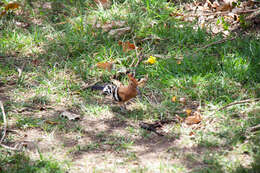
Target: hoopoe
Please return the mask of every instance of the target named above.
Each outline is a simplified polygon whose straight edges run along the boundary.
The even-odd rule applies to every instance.
[[[102,90],[103,94],[108,95],[112,95],[112,99],[117,102],[119,103],[121,111],[122,110],[123,110],[122,108],[126,109],[125,102],[126,102],[133,98],[137,96],[138,92],[137,86],[140,84],[141,84],[145,81],[143,80],[137,81],[133,76],[132,74],[128,74],[129,82],[130,83],[126,86],[121,84],[121,83],[116,85],[114,84],[108,84],[104,86],[97,86],[99,85],[92,86],[92,89],[97,90]]]

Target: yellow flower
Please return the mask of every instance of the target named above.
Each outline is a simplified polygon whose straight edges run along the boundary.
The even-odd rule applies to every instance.
[[[156,63],[156,57],[150,56],[146,62],[147,63],[153,64]]]

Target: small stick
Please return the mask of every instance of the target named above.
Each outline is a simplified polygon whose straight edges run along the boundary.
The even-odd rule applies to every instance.
[[[249,103],[250,102],[259,101],[260,99],[260,98],[254,98],[256,99],[251,99],[243,100],[235,102],[233,102],[225,106],[221,107],[217,109],[211,114],[208,116],[211,116],[215,114],[217,112],[225,109],[231,106],[238,104]],[[210,123],[216,118],[213,118],[209,120],[208,123]]]
[[[135,46],[136,59],[138,59],[139,54],[138,53],[134,39],[136,37],[134,36],[132,40],[133,40],[134,48]],[[130,66],[130,67],[134,67],[134,64],[135,60],[134,58]]]
[[[100,79],[90,84],[86,84],[86,85],[82,87],[82,91],[83,90],[87,89],[93,86],[102,80]]]
[[[133,39],[133,43],[135,47],[136,56],[137,60],[139,56],[137,49],[137,46],[136,46],[134,38],[136,37],[134,35]],[[133,62],[134,62],[134,61],[133,60]]]
[[[199,51],[203,49],[205,49],[211,46],[223,43],[227,41],[231,41],[235,39],[237,37],[233,37],[231,38],[227,38],[213,42],[202,47],[197,49],[193,54],[195,54]]]
[[[4,123],[4,132],[2,137],[0,141],[0,146],[6,149],[17,151],[18,150],[16,146],[14,147],[10,147],[6,145],[2,144],[3,141],[6,135],[7,127],[7,122],[5,113],[3,104],[1,100],[0,101],[0,106],[2,111]]]
[[[223,12],[210,13],[198,14],[193,14],[181,15],[179,16],[188,17],[197,17],[204,16],[219,15],[226,15],[230,13],[231,12],[226,12],[227,11]],[[258,8],[259,9],[254,9],[242,11],[237,11],[236,14],[240,14],[253,13],[258,11],[260,9]]]
[[[10,147],[6,145],[0,144],[0,146],[6,149],[13,150],[13,151],[17,151],[18,149],[15,147]]]
[[[156,131],[157,126],[158,127],[162,127],[161,126],[160,124],[150,124],[142,122],[138,125],[141,127],[141,128],[146,130],[149,131],[153,132],[160,136],[164,136],[164,135]]]
[[[0,145],[2,143],[6,135],[7,123],[6,117],[3,104],[1,100],[0,101],[0,105],[2,112],[4,124],[4,130],[3,135],[0,141]]]
[[[257,125],[249,128],[248,131],[253,132],[260,130],[260,124]]]
[[[258,9],[248,16],[247,15],[246,20],[248,20],[252,19],[256,17],[260,14],[260,8],[258,8]]]
[[[260,98],[257,98],[253,99],[249,99],[240,101],[234,102],[231,103],[216,110],[215,112],[220,111],[227,108],[228,107],[238,104],[249,103],[250,102],[259,101],[260,99]]]
[[[134,67],[137,68],[139,64],[140,64],[144,57],[141,53],[140,57],[139,57],[137,62]]]
[[[134,67],[135,68],[134,71],[135,74],[136,70],[136,69],[139,65],[143,59],[144,56],[143,55],[138,53],[137,48],[137,47],[134,40],[135,36],[133,38],[133,43],[135,47],[136,57],[138,60],[136,64],[134,65],[135,60],[133,60],[133,61],[130,66],[130,67]]]

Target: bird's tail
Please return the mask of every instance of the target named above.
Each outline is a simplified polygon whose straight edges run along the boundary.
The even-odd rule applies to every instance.
[[[90,88],[93,90],[103,90],[104,88],[104,86],[97,85],[94,85]]]

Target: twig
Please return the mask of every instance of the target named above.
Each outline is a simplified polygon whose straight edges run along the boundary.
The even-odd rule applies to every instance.
[[[231,41],[235,39],[237,37],[233,37],[231,38],[227,38],[213,42],[202,47],[197,49],[196,51],[191,54],[195,54],[199,51],[207,48],[211,46],[223,43],[227,41]]]
[[[134,67],[137,68],[139,64],[140,64],[144,57],[142,53],[141,56],[140,54],[137,62]]]
[[[18,78],[20,81],[21,76],[22,78],[22,73],[25,66],[26,62],[24,62],[21,67],[21,68],[17,66],[16,66],[18,73]]]
[[[4,130],[3,135],[0,141],[0,145],[2,143],[6,135],[7,123],[6,117],[3,104],[1,100],[0,101],[0,105],[2,112],[4,124]]]
[[[229,107],[237,104],[241,104],[246,103],[258,101],[260,100],[260,98],[257,98],[253,99],[249,99],[235,102],[231,103],[216,110],[215,112],[223,110]]]
[[[136,36],[134,36],[133,39],[133,43],[135,47],[136,57],[138,60],[139,53],[138,53],[136,44],[134,39],[135,39]]]
[[[257,17],[260,13],[260,8],[258,8],[258,9],[253,12],[253,13],[246,17],[246,20],[250,20]]]
[[[160,120],[155,122],[151,124],[149,123],[141,122],[139,125],[140,127],[146,130],[151,131],[155,133],[160,136],[164,136],[164,135],[158,132],[157,133],[157,128],[159,128],[163,127],[164,124],[168,124],[174,122],[179,122],[175,119],[163,119],[165,120]]]
[[[204,16],[219,15],[226,15],[230,13],[229,11],[225,11],[223,12],[208,13],[200,14],[194,14],[180,15],[181,16],[186,17],[184,18],[191,17],[197,17]],[[257,9],[253,9],[242,11],[237,11],[236,14],[242,14],[251,13],[258,12],[260,10],[258,7]]]
[[[7,127],[7,122],[5,113],[3,104],[1,100],[0,101],[0,105],[2,112],[4,123],[4,130],[3,135],[0,141],[0,146],[6,149],[17,151],[17,149],[18,151],[17,146],[13,147],[10,147],[6,145],[2,144],[3,141],[6,135]]]
[[[254,132],[260,130],[260,124],[257,125],[249,128],[248,129],[249,132]]]
[[[88,89],[89,88],[93,86],[102,80],[100,79],[98,79],[98,80],[92,83],[84,85],[82,88],[82,90]]]
[[[161,127],[163,126],[159,124],[150,124],[142,122],[138,125],[141,127],[141,128],[155,133],[160,136],[164,136],[164,135],[158,132],[157,132],[156,128]]]
[[[16,143],[14,147],[11,147],[6,145],[0,144],[0,146],[1,146],[6,149],[16,151],[20,151],[24,145],[25,146],[26,146],[28,142],[31,142],[38,150],[38,146],[33,142],[29,141],[23,141]]]
[[[2,144],[0,144],[0,146],[6,149],[13,150],[14,151],[18,151],[17,146],[13,147],[9,147],[9,146]]]
[[[134,40],[135,36],[132,38],[135,49],[136,57],[137,60],[138,58],[138,54],[139,56],[136,45]],[[135,58],[134,60],[133,58],[132,64],[131,62],[130,67],[134,67]]]
[[[210,117],[216,113],[217,112],[225,109],[229,107],[237,104],[241,104],[246,103],[258,101],[260,100],[260,98],[256,98],[254,99],[250,99],[234,102],[229,104],[225,106],[221,107],[217,109],[211,114],[208,116]],[[207,122],[210,123],[216,118],[212,118]]]
[[[166,55],[165,56],[163,55],[157,54],[153,54],[151,55],[157,58],[168,59],[172,58],[170,59],[183,60],[183,58],[179,58]],[[149,55],[150,54],[146,54],[147,58]]]
[[[144,55],[143,57],[142,53],[139,54],[137,50],[139,49],[137,47],[134,40],[135,36],[133,38],[133,43],[135,47],[136,57],[136,59],[138,59],[137,63],[134,65],[135,60],[133,60],[133,61],[130,66],[130,67],[134,67],[135,68],[134,71],[134,75],[136,71],[136,69],[139,65],[143,59]]]

